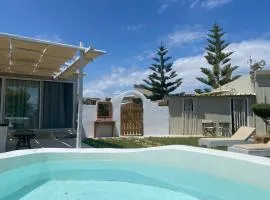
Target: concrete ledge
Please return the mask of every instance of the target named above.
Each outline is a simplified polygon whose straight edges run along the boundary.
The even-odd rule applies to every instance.
[[[269,179],[270,181],[270,158],[258,157],[249,155],[203,148],[177,145],[173,145],[171,146],[153,147],[149,148],[135,149],[52,149],[47,148],[42,149],[20,150],[0,154],[0,172],[20,167],[42,162],[44,164],[50,161],[64,162],[68,163],[70,161],[75,162],[85,160],[95,162],[103,161],[108,162],[124,162],[140,164],[148,164],[167,167],[172,167],[175,169],[183,170],[184,169],[207,174],[230,180],[252,185],[265,189],[270,190]]]
[[[270,157],[270,150],[268,149],[265,150],[261,149],[250,149],[252,150],[248,149],[242,148],[231,146],[232,147],[228,147],[228,151],[238,153],[246,154],[255,156]]]

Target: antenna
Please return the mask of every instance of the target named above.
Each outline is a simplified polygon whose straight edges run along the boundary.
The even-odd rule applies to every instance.
[[[249,62],[250,60],[250,73],[253,74],[256,70],[260,70],[264,67],[262,66],[265,66],[266,62],[265,60],[262,60],[258,62],[256,60],[253,65],[252,63],[252,59],[250,58]]]
[[[260,66],[265,66],[266,62],[265,60],[262,60],[259,62]]]
[[[248,61],[251,68],[251,66],[253,61],[251,56],[250,55],[249,61]]]

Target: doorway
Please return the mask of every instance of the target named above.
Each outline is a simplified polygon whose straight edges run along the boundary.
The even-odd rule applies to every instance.
[[[245,126],[249,125],[246,123],[248,122],[247,117],[247,99],[243,98],[235,98],[231,99],[231,111],[232,127],[232,131],[233,135],[241,126]]]
[[[183,132],[181,132],[185,135],[191,135],[196,134],[196,122],[197,116],[195,110],[195,102],[193,98],[184,98],[183,105]]]

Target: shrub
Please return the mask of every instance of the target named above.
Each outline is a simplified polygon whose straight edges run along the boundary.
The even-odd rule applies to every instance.
[[[254,104],[252,107],[253,111],[255,114],[256,115],[264,119],[264,120],[268,118],[270,118],[270,104]]]

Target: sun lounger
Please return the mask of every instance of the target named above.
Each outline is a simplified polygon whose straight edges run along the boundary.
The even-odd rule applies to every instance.
[[[249,127],[240,127],[235,133],[234,135],[229,138],[200,138],[199,141],[199,146],[211,147],[222,146],[231,146],[235,144],[247,144],[252,143],[252,142],[248,140],[255,132],[255,128]]]
[[[270,157],[270,141],[267,143],[250,144],[234,145],[228,148],[228,151],[240,153],[243,153],[252,155],[263,156]]]

